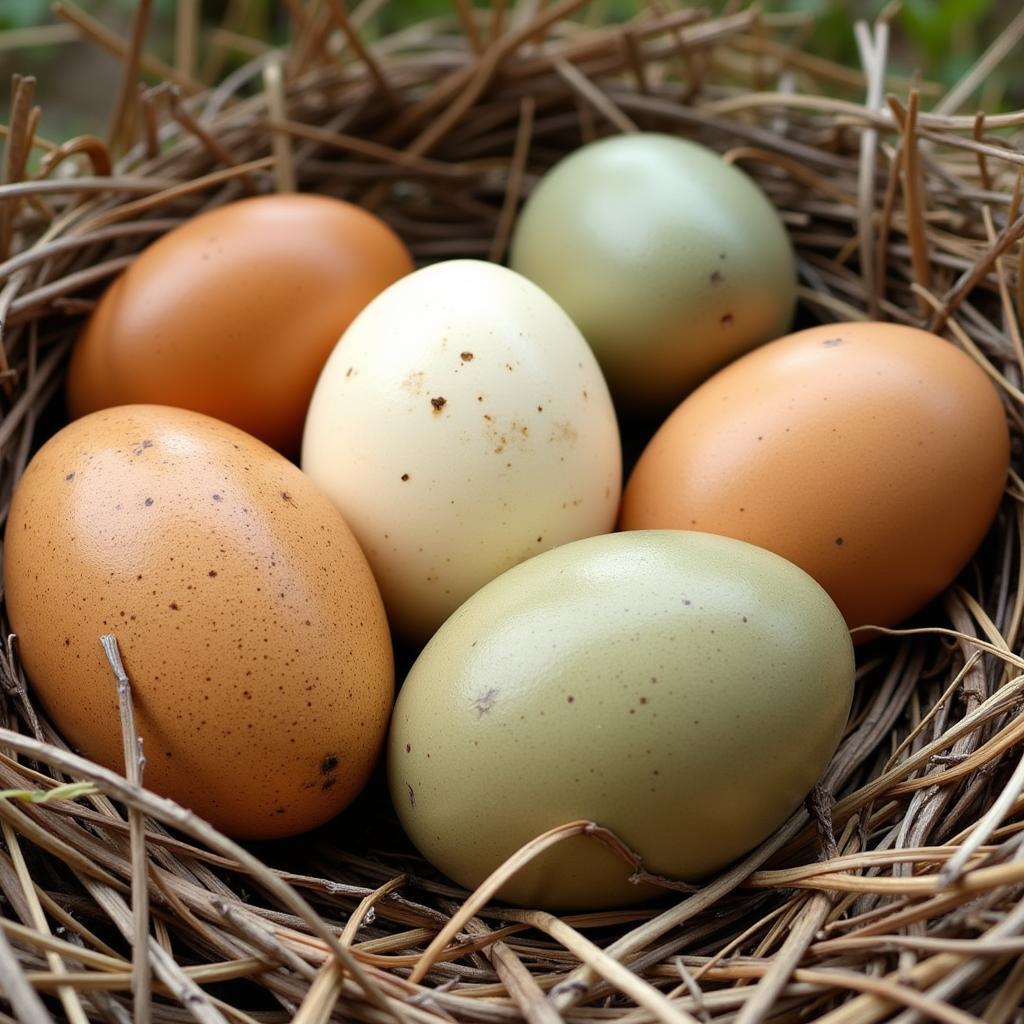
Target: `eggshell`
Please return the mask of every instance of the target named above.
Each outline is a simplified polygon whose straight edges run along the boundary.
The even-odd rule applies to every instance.
[[[641,857],[646,871],[693,881],[717,870],[761,841],[788,817],[816,782],[838,745],[849,712],[854,670],[852,648],[842,617],[824,591],[802,571],[774,554],[728,538],[678,531],[651,531],[589,538],[537,556],[489,583],[447,620],[416,661],[399,694],[388,743],[390,790],[400,821],[425,858],[462,885],[473,888],[526,841],[552,827],[586,818],[614,832]],[[654,887],[628,883],[633,868],[594,840],[578,837],[564,841],[519,872],[500,894],[509,901],[570,909],[607,908],[649,897]]]
[[[9,618],[34,692],[69,742],[107,767],[124,770],[116,683],[100,645],[102,634],[116,635],[133,688],[136,723],[144,741],[146,786],[181,802],[229,834],[247,839],[290,835],[322,823],[342,809],[365,784],[383,742],[393,694],[393,664],[385,614],[367,562],[338,511],[291,462],[234,427],[192,412],[152,406],[109,409],[78,420],[54,436],[31,461],[13,497],[4,544],[4,582]]]
[[[563,311],[535,285],[499,265],[459,259],[429,266],[390,286],[359,315],[331,355],[314,392],[304,436],[302,467],[338,505],[370,560],[393,623],[402,633],[425,639],[471,593],[509,567],[549,547],[613,529],[621,490],[621,454],[615,414],[601,373],[583,338]]]
[[[671,405],[720,366],[789,329],[795,303],[796,273],[793,252],[784,227],[773,205],[748,176],[704,146],[668,135],[639,133],[603,139],[580,148],[555,166],[534,189],[521,212],[512,241],[510,265],[545,289],[570,315],[594,349],[617,402],[643,407]]]
[[[230,422],[288,455],[297,455],[306,410],[318,375],[339,335],[372,297],[413,268],[410,253],[390,228],[375,216],[351,204],[324,196],[290,194],[254,197],[229,204],[194,217],[150,245],[106,291],[75,344],[69,368],[67,398],[72,417],[125,403],[155,403],[185,407]]]
[[[766,547],[799,564],[826,588],[851,625],[896,625],[942,591],[965,565],[989,528],[1003,493],[1009,458],[1008,429],[996,390],[976,363],[950,343],[919,329],[880,323],[845,323],[816,327],[767,345],[721,371],[681,404],[652,439],[633,472],[623,500],[621,527],[627,530],[671,527],[720,533]]]

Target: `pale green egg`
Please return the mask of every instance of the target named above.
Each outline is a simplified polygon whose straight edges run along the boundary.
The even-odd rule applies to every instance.
[[[845,621],[823,589],[803,571],[775,554],[730,538],[679,531],[637,531],[576,541],[532,558],[492,581],[462,605],[437,632],[415,663],[399,696],[390,733],[388,759],[391,796],[406,832],[427,859],[457,882],[472,889],[525,842],[553,826],[587,818],[613,831],[640,856],[647,871],[676,878],[697,880],[727,865],[764,839],[797,808],[832,758],[843,733],[852,698],[854,656]],[[570,909],[612,907],[648,898],[655,890],[630,883],[631,867],[593,840],[577,836],[561,843],[522,870],[500,895],[509,901]]]
[[[522,210],[513,238],[509,265],[547,291],[570,315],[594,349],[616,401],[632,405],[672,405],[714,371],[759,344],[785,334],[790,328],[796,296],[795,260],[784,225],[768,198],[744,172],[699,144],[662,134],[634,134],[608,138],[582,147],[556,165],[537,185]]]

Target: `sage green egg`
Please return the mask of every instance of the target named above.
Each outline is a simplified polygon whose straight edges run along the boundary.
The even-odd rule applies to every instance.
[[[414,844],[435,867],[462,885],[473,889],[527,840],[560,824],[586,818],[616,833],[651,873],[694,881],[719,870],[766,838],[794,811],[817,781],[840,743],[852,701],[854,653],[844,619],[823,589],[799,568],[775,554],[731,538],[666,529],[605,535],[570,543],[532,558],[490,582],[455,611],[423,650],[405,681],[394,712],[388,746],[389,786],[401,822]],[[568,910],[608,908],[642,901],[657,892],[651,885],[630,883],[631,867],[594,838],[575,836],[560,842],[521,870],[499,893],[510,902]]]
[[[796,300],[796,263],[784,225],[769,199],[745,173],[702,145],[668,135],[641,133],[608,138],[583,146],[554,166],[531,192],[517,222],[510,253],[510,267],[539,284],[570,315],[593,348],[616,401],[627,406],[668,407],[720,367],[754,347],[789,332]]]

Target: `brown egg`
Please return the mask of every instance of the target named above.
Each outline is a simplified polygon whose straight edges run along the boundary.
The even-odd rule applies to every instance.
[[[29,463],[12,500],[5,539],[4,582],[9,618],[32,687],[69,743],[107,767],[124,770],[116,684],[99,642],[102,634],[116,635],[132,685],[137,724],[144,742],[146,786],[186,805],[229,834],[247,839],[290,835],[319,825],[345,807],[365,784],[383,741],[393,698],[393,662],[383,604],[364,557],[342,517],[304,474],[282,456],[235,428],[197,413],[151,405],[108,409],[76,421],[53,437]]]
[[[290,456],[298,452],[305,415],[319,372],[343,331],[366,304],[384,288],[413,269],[410,254],[398,237],[378,217],[339,199],[303,194],[261,196],[232,203],[195,217],[149,246],[104,294],[75,344],[69,371],[66,400],[72,417],[124,403],[156,403],[192,409],[234,424]]]
[[[966,564],[991,524],[1003,492],[1010,457],[1007,424],[996,390],[976,363],[951,344],[922,330],[882,323],[843,323],[811,328],[766,345],[725,368],[689,396],[661,427],[639,460],[625,491],[620,520],[621,529],[681,528],[723,534],[767,548],[796,563],[816,579],[836,602],[850,626],[897,624],[941,592]]]

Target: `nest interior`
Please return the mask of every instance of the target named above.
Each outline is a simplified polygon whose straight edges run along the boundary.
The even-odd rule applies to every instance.
[[[568,916],[505,907],[447,884],[399,836],[379,784],[337,823],[298,843],[244,848],[127,779],[74,755],[35,706],[10,643],[3,654],[0,747],[0,985],[1,1019],[430,1022],[672,1021],[948,1021],[1020,1022],[1024,988],[1024,770],[1020,448],[1024,400],[1020,114],[963,114],[976,89],[1024,27],[1016,24],[951,91],[888,75],[889,22],[857,26],[862,69],[837,67],[805,51],[807,19],[737,8],[720,17],[665,2],[615,25],[582,0],[475,7],[460,1],[449,16],[383,35],[380,3],[286,2],[291,44],[280,50],[240,34],[231,17],[204,42],[205,76],[197,71],[196,3],[180,3],[176,65],[161,64],[144,47],[150,3],[139,3],[131,37],[119,39],[70,2],[59,13],[123,64],[106,139],[80,137],[59,145],[37,137],[32,80],[15,79],[0,188],[1,509],[34,448],[60,421],[60,391],[69,343],[100,288],[147,243],[202,209],[253,193],[300,188],[357,201],[390,222],[422,262],[457,256],[502,260],[520,202],[547,167],[588,140],[614,132],[663,131],[697,139],[740,164],[774,200],[797,248],[803,321],[882,319],[938,330],[975,359],[1000,388],[1015,457],[1000,515],[970,568],[912,624],[859,649],[858,690],[845,741],[806,806],[746,859],[705,884],[636,910]],[[247,58],[222,74],[228,56]]]

